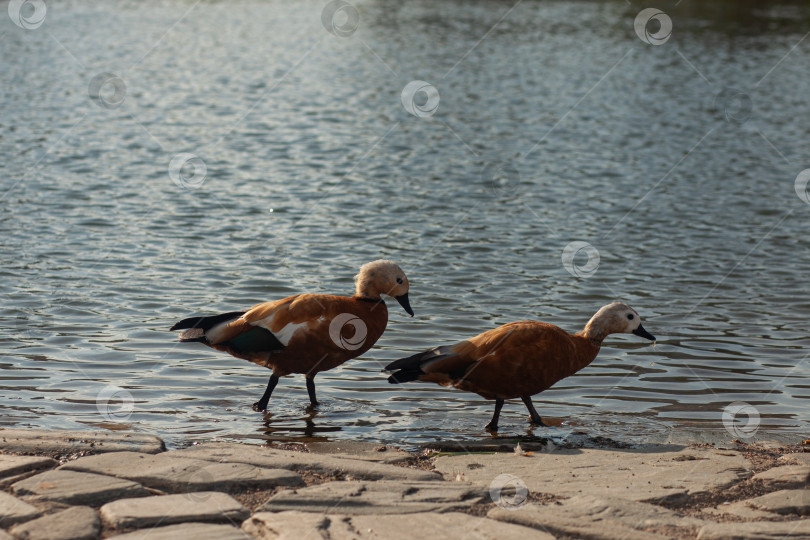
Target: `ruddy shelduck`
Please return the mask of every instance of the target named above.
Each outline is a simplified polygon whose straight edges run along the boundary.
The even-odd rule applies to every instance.
[[[476,393],[485,398],[495,400],[495,410],[491,422],[485,427],[489,431],[497,431],[500,412],[505,399],[521,398],[528,410],[532,424],[546,426],[532,404],[531,397],[587,366],[595,359],[603,341],[608,335],[616,333],[630,333],[654,341],[655,337],[644,329],[637,312],[625,304],[617,302],[602,307],[590,320],[582,331],[572,335],[554,325],[533,321],[512,322],[451,346],[444,346],[398,360],[386,366],[385,371],[396,371],[387,380],[393,384],[417,380],[437,383]]]
[[[255,410],[264,411],[280,377],[296,373],[304,374],[311,405],[317,405],[314,378],[317,373],[331,369],[367,352],[382,335],[388,322],[388,312],[382,294],[395,298],[408,314],[414,316],[408,298],[409,282],[401,268],[392,261],[378,260],[363,265],[355,278],[356,292],[352,297],[317,294],[300,294],[283,299],[259,304],[246,311],[236,311],[213,316],[187,318],[174,325],[170,330],[184,330],[178,339],[184,342],[200,342],[210,347],[268,368],[273,372],[263,396],[253,406]]]

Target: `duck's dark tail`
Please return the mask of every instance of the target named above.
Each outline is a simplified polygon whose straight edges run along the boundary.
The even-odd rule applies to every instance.
[[[205,335],[207,331],[221,323],[236,319],[242,316],[246,312],[230,312],[228,313],[205,317],[193,317],[182,320],[177,323],[170,328],[171,331],[180,330],[186,330],[180,334],[179,340],[183,342],[207,342]]]
[[[395,371],[392,375],[388,377],[388,382],[392,384],[397,384],[417,380],[427,373],[422,369],[431,363],[438,362],[456,356],[456,354],[451,351],[449,346],[433,349],[415,354],[415,355],[397,360],[389,364],[385,367],[384,371]]]

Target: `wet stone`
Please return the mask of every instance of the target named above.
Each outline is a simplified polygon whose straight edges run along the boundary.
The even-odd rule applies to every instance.
[[[164,451],[165,446],[162,440],[155,436],[137,433],[115,432],[101,431],[97,432],[87,431],[66,431],[4,428],[0,430],[0,447],[5,452],[11,452],[61,455],[79,453],[100,453],[122,451],[133,451],[152,454]]]
[[[288,470],[259,467],[246,463],[224,463],[181,457],[172,452],[155,455],[142,454],[131,452],[121,452],[84,457],[65,464],[61,469],[92,472],[136,481],[147,486],[174,492],[182,492],[226,489],[231,486],[262,488],[266,489],[281,486],[299,486],[304,484],[299,475]]]
[[[304,538],[338,540],[410,540],[416,538],[432,538],[446,540],[464,540],[468,539],[489,540],[553,540],[554,536],[520,526],[504,523],[456,512],[438,514],[429,513],[372,515],[321,514],[292,511],[276,513],[258,512],[242,524],[242,529],[260,540],[299,540]]]
[[[252,538],[237,528],[230,525],[202,523],[184,523],[180,524],[145,529],[111,537],[108,540],[248,540]]]
[[[11,486],[16,495],[32,500],[44,500],[53,501],[69,504],[84,504],[97,506],[113,500],[125,498],[146,496],[151,494],[140,485],[131,481],[103,475],[58,469],[44,472],[17,482]]]
[[[104,522],[118,529],[150,527],[156,525],[166,525],[185,522],[203,522],[226,523],[240,522],[250,516],[247,509],[227,494],[216,492],[196,492],[191,493],[118,500],[102,506],[100,512]]]
[[[93,540],[99,537],[101,525],[98,515],[92,508],[83,506],[69,508],[65,510],[44,516],[17,526],[11,529],[11,533],[19,540]]]
[[[397,514],[436,511],[441,512],[466,509],[472,504],[484,501],[486,494],[485,490],[473,484],[464,482],[400,482],[380,481],[376,482],[358,481],[338,481],[300,489],[282,491],[272,496],[259,510],[273,512],[288,510],[323,513],[336,513],[352,515],[369,514]]]
[[[4,492],[0,491],[0,527],[8,527],[12,525],[38,517],[42,513],[37,508],[15,497]]]

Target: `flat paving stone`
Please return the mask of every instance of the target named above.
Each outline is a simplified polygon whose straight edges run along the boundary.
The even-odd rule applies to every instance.
[[[249,535],[237,528],[230,525],[202,523],[184,523],[180,524],[145,529],[110,537],[109,540],[235,540],[246,540],[251,538]]]
[[[772,468],[754,475],[752,479],[761,481],[769,489],[779,489],[802,488],[810,486],[810,465],[785,465]]]
[[[99,453],[123,451],[133,451],[145,453],[157,453],[165,451],[165,445],[162,440],[155,436],[137,433],[98,431],[70,431],[0,428],[0,447],[5,452],[64,455],[80,452],[91,453]]]
[[[352,515],[367,514],[397,514],[436,511],[441,512],[468,508],[471,504],[484,501],[486,493],[479,485],[463,482],[445,482],[337,481],[300,489],[282,491],[274,495],[257,510],[275,512],[287,510],[295,510],[307,512],[336,513]]]
[[[796,514],[803,516],[810,515],[810,490],[804,489],[796,489],[792,490],[782,490],[774,492],[745,501],[748,505],[761,510],[785,515]]]
[[[94,540],[98,538],[101,530],[101,523],[98,515],[92,508],[85,506],[77,506],[44,516],[14,527],[10,532],[19,540]]]
[[[556,535],[602,539],[625,538],[652,539],[663,537],[652,530],[666,528],[677,528],[681,536],[691,536],[703,525],[703,521],[686,517],[664,508],[650,504],[613,497],[586,495],[580,495],[559,502],[545,505],[529,504],[518,507],[495,507],[487,513],[490,518],[531,527]]]
[[[299,475],[283,468],[271,468],[259,467],[246,463],[222,463],[182,457],[173,452],[151,455],[132,452],[120,452],[85,457],[66,463],[61,469],[92,472],[136,481],[147,486],[175,492],[183,492],[226,489],[230,486],[237,485],[241,487],[270,488],[280,486],[300,486],[304,484]]]
[[[415,538],[435,538],[445,540],[465,540],[469,539],[486,540],[554,540],[553,536],[520,526],[455,512],[439,514],[428,513],[375,515],[320,514],[292,511],[287,511],[279,513],[258,512],[242,524],[242,529],[259,540],[299,540],[305,538],[313,540],[411,540]]]
[[[715,507],[704,508],[702,511],[708,515],[713,515],[717,516],[727,514],[747,519],[760,520],[766,520],[778,517],[776,514],[756,509],[750,506],[744,501],[737,501],[729,504],[720,504]]]
[[[795,463],[807,465],[810,465],[810,452],[805,452],[801,453],[795,453],[787,454],[780,456],[779,460],[788,463]]]
[[[205,522],[226,523],[241,522],[251,514],[242,504],[226,494],[218,492],[195,492],[197,493],[179,494],[119,500],[103,505],[99,511],[104,521],[117,529],[138,528],[186,522]]]
[[[325,441],[307,443],[306,447],[311,454],[326,455],[343,458],[391,464],[404,464],[413,459],[413,455],[400,449],[385,445],[358,441]]]
[[[708,523],[702,527],[697,536],[697,540],[776,540],[805,539],[810,538],[810,521],[804,520],[794,521],[764,522],[730,523]]]
[[[137,483],[131,481],[104,475],[59,469],[40,473],[15,483],[11,486],[15,494],[28,500],[43,500],[59,502],[67,504],[84,504],[97,506],[113,500],[132,497],[139,497],[151,495],[144,487]]]
[[[0,527],[8,527],[12,525],[38,517],[42,513],[37,508],[17,498],[0,490]]]
[[[303,452],[288,451],[254,445],[219,443],[212,443],[169,452],[167,455],[216,461],[250,463],[256,466],[309,471],[322,474],[342,474],[344,479],[369,480],[438,481],[443,479],[439,473],[362,460]]]
[[[573,496],[581,493],[606,495],[639,501],[659,502],[663,500],[678,501],[689,496],[732,485],[752,476],[752,465],[740,452],[698,448],[686,448],[678,446],[655,446],[629,450],[605,449],[557,449],[550,453],[538,453],[528,456],[506,453],[486,455],[462,455],[437,457],[435,467],[449,479],[461,473],[466,480],[488,485],[502,474],[510,474],[518,477],[531,491]]]
[[[51,468],[57,466],[58,462],[48,457],[32,456],[23,456],[4,454],[0,454],[0,478],[4,478],[42,469],[47,468]]]

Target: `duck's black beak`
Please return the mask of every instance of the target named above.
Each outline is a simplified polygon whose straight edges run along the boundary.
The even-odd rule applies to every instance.
[[[403,294],[394,298],[398,301],[398,302],[403,308],[410,316],[414,316],[414,313],[410,305],[409,300],[408,293]]]
[[[631,332],[636,335],[647,339],[653,341],[657,340],[656,339],[655,337],[644,329],[642,325],[639,325],[636,329]]]

